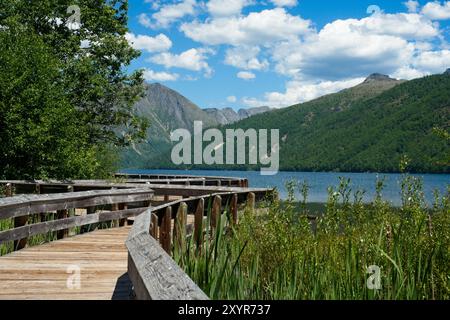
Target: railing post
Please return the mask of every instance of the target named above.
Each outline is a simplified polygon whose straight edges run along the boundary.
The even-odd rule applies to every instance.
[[[20,216],[22,217],[18,217],[14,218],[14,229],[24,226],[28,223],[28,216]],[[28,238],[22,238],[24,239],[16,240],[14,242],[14,250],[19,250],[25,248]]]
[[[175,218],[173,230],[173,233],[174,253],[177,249],[179,253],[183,252],[185,247],[186,234],[187,212],[188,207],[187,207],[186,203],[182,202],[179,207]]]
[[[39,218],[40,222],[45,222],[46,220],[46,213],[44,212],[42,212],[36,215],[40,217]],[[35,186],[35,188],[34,193],[39,195],[40,193],[41,195],[41,186],[38,182]]]
[[[127,226],[128,224],[128,219],[126,218],[121,218],[123,219],[119,219],[119,227]],[[126,210],[128,209],[128,205],[126,203],[122,203],[120,204],[119,205],[119,210]]]
[[[83,226],[81,228],[80,232],[83,233],[89,232],[92,231],[91,228],[91,226],[94,226],[94,230],[98,225],[96,222],[95,224],[91,224]],[[95,206],[93,207],[88,207],[86,210],[86,215],[93,214],[96,212],[96,208]]]
[[[198,203],[195,214],[194,227],[194,238],[197,245],[197,248],[201,247],[203,240],[203,229],[204,209],[204,205],[205,199],[201,198]]]
[[[65,210],[58,210],[56,216],[57,219],[60,220],[65,219],[69,217],[69,212],[66,208]],[[57,238],[58,240],[66,238],[69,234],[69,230],[68,229],[65,229],[57,231]]]
[[[165,212],[162,218],[160,229],[160,243],[163,249],[170,255],[171,251],[171,225],[172,211],[172,207],[170,206],[168,207],[167,207]]]
[[[158,216],[153,213],[151,213],[151,221],[150,230],[150,234],[154,239],[158,239]]]
[[[247,197],[247,209],[252,213],[256,212],[255,211],[255,193],[250,192]]]
[[[11,197],[13,194],[13,185],[11,183],[7,183],[5,187],[5,196],[7,197]]]
[[[76,208],[73,208],[68,210],[68,217],[75,216],[76,212]],[[68,236],[74,235],[76,234],[76,230],[75,228],[71,228],[69,229],[68,230]],[[74,192],[74,187],[72,185],[68,185],[70,186],[67,186],[67,192],[70,193],[70,192]]]
[[[215,196],[213,202],[211,217],[211,227],[212,229],[216,229],[218,220],[220,216],[221,212],[221,208],[222,200],[220,196]]]
[[[120,209],[120,205],[116,203],[115,203],[111,205],[111,211],[119,211]],[[119,222],[116,218],[116,220],[112,220],[111,223],[111,228],[114,228],[119,226]]]
[[[230,210],[233,224],[237,224],[238,222],[238,195],[234,193],[231,199]]]

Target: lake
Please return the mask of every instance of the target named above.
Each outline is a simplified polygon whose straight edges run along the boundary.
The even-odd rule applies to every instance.
[[[385,177],[385,186],[382,193],[384,199],[389,201],[395,205],[401,205],[400,189],[400,182],[402,178],[402,174],[370,173],[337,173],[315,172],[280,172],[274,176],[261,176],[259,171],[229,171],[207,170],[122,170],[121,173],[140,174],[169,174],[180,175],[221,176],[240,177],[249,179],[250,187],[272,187],[278,189],[282,198],[286,198],[287,194],[285,186],[286,182],[291,181],[306,181],[310,187],[308,202],[326,202],[327,198],[327,188],[330,186],[339,186],[339,177],[351,178],[351,188],[354,190],[361,189],[366,191],[365,202],[372,200],[375,194],[375,183],[378,177]],[[425,196],[428,204],[433,203],[433,190],[437,190],[444,194],[450,184],[450,174],[414,174],[414,176],[423,178]]]

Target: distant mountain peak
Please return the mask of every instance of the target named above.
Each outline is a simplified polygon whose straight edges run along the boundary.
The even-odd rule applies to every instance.
[[[450,68],[448,68],[444,73],[444,74],[449,75],[450,75]]]
[[[363,82],[367,83],[377,81],[397,81],[397,80],[390,77],[390,76],[378,73],[374,73],[367,77],[366,80]]]
[[[215,119],[221,124],[224,125],[234,123],[241,120],[248,118],[254,115],[266,112],[272,110],[268,107],[262,107],[253,108],[245,109],[239,109],[237,112],[231,108],[217,109],[219,108],[209,108],[203,110]]]

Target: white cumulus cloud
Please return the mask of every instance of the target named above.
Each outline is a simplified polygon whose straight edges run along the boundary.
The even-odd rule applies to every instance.
[[[193,48],[178,54],[174,54],[166,52],[161,53],[150,58],[149,61],[150,61],[156,64],[162,65],[167,68],[180,68],[195,71],[204,71],[206,76],[210,76],[212,74],[212,70],[209,65],[207,61],[209,55],[215,53],[211,49],[207,49],[201,48],[197,49]]]
[[[297,5],[298,3],[298,1],[296,0],[271,0],[272,3],[277,6],[282,7],[284,6],[289,7],[293,7]]]
[[[227,96],[227,101],[230,103],[236,103],[237,101],[237,100],[236,96],[229,96],[228,98]]]
[[[178,74],[163,72],[156,72],[152,70],[149,69],[145,69],[143,75],[145,80],[150,81],[158,81],[162,82],[169,81],[175,81],[179,78]]]
[[[431,19],[436,20],[445,20],[450,19],[450,1],[445,1],[445,2],[441,4],[438,0],[434,2],[428,2],[422,9],[422,14],[423,14]]]
[[[236,46],[243,45],[260,45],[270,43],[274,41],[292,38],[311,31],[310,27],[311,23],[309,20],[305,20],[298,16],[294,16],[286,12],[285,8],[276,8],[271,10],[264,10],[260,12],[253,12],[246,16],[220,18],[208,20],[204,23],[197,21],[182,24],[180,29],[188,38],[201,43],[209,45],[214,45],[227,44]]]
[[[330,23],[317,33],[306,37],[302,40],[296,39],[283,42],[274,48],[272,57],[276,64],[276,69],[279,73],[296,77],[310,78],[335,81],[341,79],[351,77],[362,77],[374,72],[391,74],[412,60],[417,51],[428,41],[434,39],[439,36],[439,29],[429,20],[417,14],[379,14],[363,19],[355,19],[337,20]]]
[[[138,16],[138,23],[147,28],[152,28],[153,25],[151,20],[149,16],[145,13],[143,13]]]
[[[417,13],[420,6],[419,2],[414,0],[408,0],[408,1],[404,3],[407,8],[409,13]]]
[[[429,51],[421,52],[418,56],[414,58],[412,64],[414,68],[421,71],[425,74],[433,74],[440,73],[444,72],[447,68],[450,68],[450,50],[440,50],[438,51]]]
[[[160,6],[159,11],[153,14],[152,17],[155,21],[155,27],[161,27],[165,28],[169,26],[176,21],[185,17],[186,16],[191,16],[195,14],[196,0],[184,0],[174,4],[168,4]]]
[[[237,68],[249,70],[264,70],[269,67],[269,63],[266,59],[262,60],[258,59],[258,56],[261,51],[259,47],[255,46],[241,46],[237,47],[231,48],[226,51],[225,64],[236,67]]]
[[[281,108],[304,102],[309,101],[326,94],[334,93],[347,88],[352,87],[364,81],[364,78],[355,78],[355,79],[336,81],[323,81],[315,83],[311,83],[299,81],[289,81],[286,86],[287,87],[285,92],[268,92],[264,94],[264,99],[260,100],[253,98],[244,98],[243,103],[250,107],[268,106],[272,107]]]
[[[256,75],[254,73],[246,71],[242,71],[237,73],[237,77],[244,80],[248,80],[255,79],[256,77]]]
[[[251,4],[252,2],[248,0],[210,0],[206,5],[208,10],[211,15],[216,16],[226,16],[237,15],[241,13],[242,9],[246,6]]]
[[[138,50],[144,50],[148,52],[160,52],[169,50],[172,46],[172,42],[166,35],[162,34],[152,37],[145,35],[136,35],[132,33],[126,33],[125,37],[132,47]]]

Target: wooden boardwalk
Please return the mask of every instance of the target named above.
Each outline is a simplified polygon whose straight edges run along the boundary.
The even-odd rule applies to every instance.
[[[131,285],[127,273],[127,259],[128,255],[125,242],[131,227],[123,227],[105,230],[100,230],[17,251],[5,256],[0,257],[0,299],[26,299],[37,300],[41,299],[78,300],[105,300],[116,299],[120,300],[129,299],[131,291]],[[79,269],[80,281],[77,289],[76,275]],[[68,279],[69,283],[72,288],[68,288]]]
[[[216,177],[164,177],[167,181],[158,176],[155,181],[150,181],[152,176],[143,176],[125,183],[115,183],[107,181],[0,181],[0,185],[4,190],[5,197],[0,198],[0,222],[6,221],[0,232],[0,245],[8,243],[8,250],[13,252],[0,257],[0,300],[111,300],[139,299],[164,300],[204,300],[209,298],[171,258],[176,244],[183,243],[188,236],[193,236],[194,243],[199,249],[204,241],[205,228],[216,229],[219,217],[227,213],[230,225],[238,223],[238,211],[242,209],[254,212],[256,202],[276,193],[269,189],[249,188],[247,179]],[[61,240],[28,247],[34,236],[50,234]],[[101,223],[112,228],[70,237],[74,227],[84,231],[93,230]],[[126,225],[135,221],[133,226]]]

